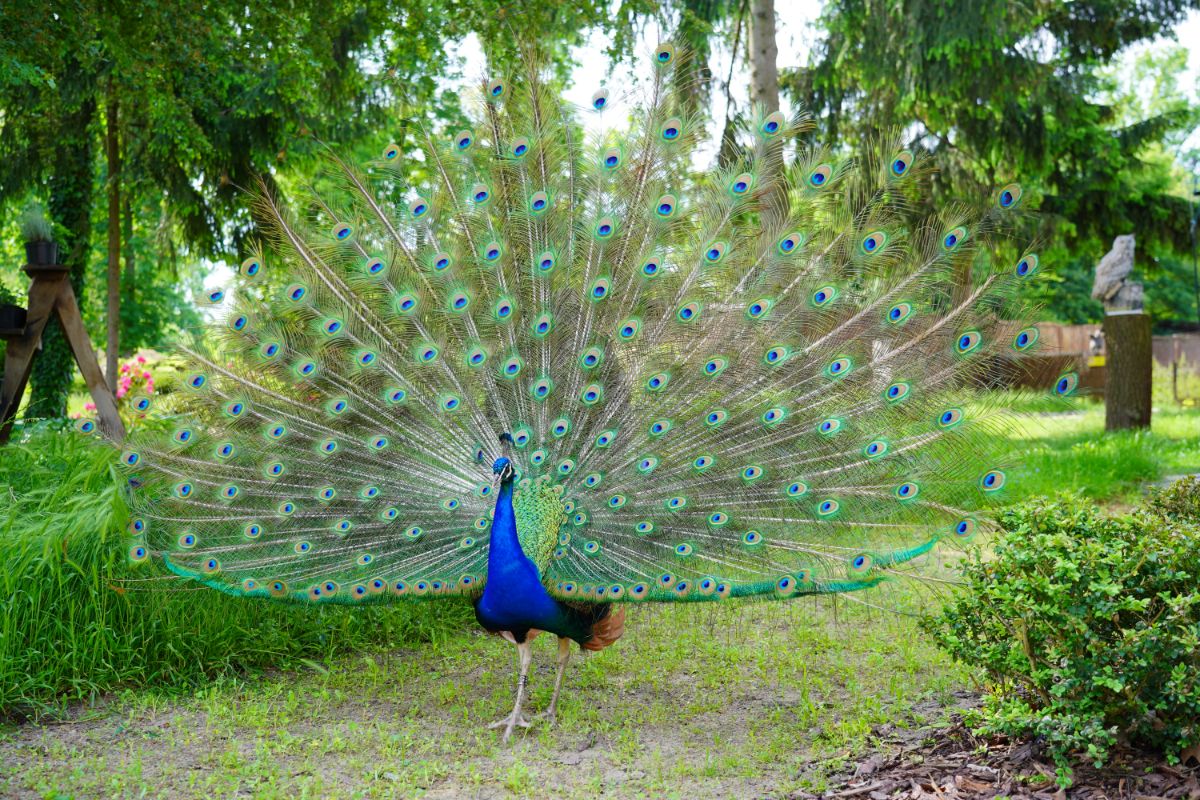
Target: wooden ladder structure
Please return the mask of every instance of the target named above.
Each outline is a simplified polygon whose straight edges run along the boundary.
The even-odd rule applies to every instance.
[[[25,323],[21,328],[0,329],[0,337],[7,342],[2,384],[0,388],[0,446],[8,441],[16,414],[29,378],[34,358],[40,349],[42,334],[52,315],[57,316],[97,409],[99,427],[106,436],[115,441],[124,440],[125,430],[117,410],[115,398],[106,383],[82,321],[80,310],[64,265],[25,265],[24,270],[31,279]]]

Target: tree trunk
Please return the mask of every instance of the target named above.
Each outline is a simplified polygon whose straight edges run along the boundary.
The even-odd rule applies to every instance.
[[[1150,317],[1142,312],[1107,314],[1104,320],[1103,328],[1107,350],[1107,369],[1105,393],[1106,407],[1106,431],[1112,431],[1134,428],[1148,428],[1151,422],[1152,372],[1152,337]]]
[[[126,301],[132,307],[136,298],[136,271],[135,256],[133,250],[133,222],[130,199],[130,192],[127,187],[122,196],[122,248],[125,265],[123,282],[126,289]]]
[[[80,305],[84,304],[84,285],[90,249],[91,219],[93,196],[93,135],[90,129],[96,110],[95,100],[90,89],[95,77],[85,74],[79,63],[69,63],[58,86],[60,109],[55,121],[59,145],[57,161],[49,182],[49,209],[51,218],[65,229],[59,250],[61,263],[69,269],[69,278]],[[26,418],[65,417],[67,412],[67,400],[75,368],[73,355],[57,320],[52,320],[43,332],[42,349],[31,370],[31,397],[25,413]]]
[[[775,8],[774,0],[752,0],[752,17],[750,30],[751,92],[751,102],[763,104],[770,113],[779,110],[779,83],[778,79]]]
[[[108,80],[105,138],[108,179],[108,226],[107,247],[108,251],[106,323],[106,362],[105,375],[110,391],[116,393],[119,353],[121,224],[120,173],[120,155],[118,135],[119,121],[119,101],[114,91],[111,73]]]

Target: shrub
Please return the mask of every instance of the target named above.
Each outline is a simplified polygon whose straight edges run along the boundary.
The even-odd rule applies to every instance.
[[[990,678],[982,725],[986,732],[1040,737],[1059,767],[1060,781],[1068,783],[1070,754],[1083,753],[1099,766],[1107,760],[1111,747],[1123,740],[1164,751],[1170,759],[1200,739],[1200,482],[1182,481],[1131,516],[1110,517],[1077,500],[1034,502],[1005,512],[991,555],[978,551],[962,562],[966,588],[925,624],[939,644],[959,660],[982,667]]]

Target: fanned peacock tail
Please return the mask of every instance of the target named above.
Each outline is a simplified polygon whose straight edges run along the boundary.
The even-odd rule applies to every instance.
[[[617,99],[602,88],[588,110],[570,107],[532,70],[521,79],[485,82],[473,128],[423,134],[424,185],[403,188],[399,145],[360,167],[334,156],[301,214],[264,190],[255,195],[263,249],[242,264],[236,287],[210,294],[221,321],[184,350],[190,360],[181,415],[170,433],[142,435],[121,457],[136,484],[133,559],[160,557],[171,571],[234,594],[336,602],[477,592],[485,579],[499,433],[508,431],[521,477],[515,505],[522,544],[556,597],[611,601],[782,597],[870,588],[941,541],[966,537],[986,522],[973,513],[1006,484],[1004,471],[987,459],[996,421],[968,389],[985,385],[1037,342],[1037,330],[1021,325],[1018,288],[1038,271],[1038,257],[1007,241],[1022,190],[1006,185],[982,214],[954,207],[917,222],[922,156],[887,140],[856,162],[802,141],[807,122],[773,113],[755,117],[736,162],[694,180],[686,175],[702,126],[685,112],[671,74],[679,55],[667,45],[655,51],[648,91],[619,130],[590,134],[581,114],[604,114]],[[1054,390],[1069,395],[1077,378],[1066,374]]]

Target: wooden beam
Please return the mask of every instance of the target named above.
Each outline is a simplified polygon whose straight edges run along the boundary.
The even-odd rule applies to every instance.
[[[28,295],[28,309],[25,329],[21,336],[9,339],[7,343],[3,381],[0,391],[0,444],[6,444],[30,375],[33,359],[40,345],[42,333],[55,310],[60,282],[65,284],[65,272],[55,277],[35,278],[31,284]]]
[[[70,281],[61,281],[55,307],[79,367],[96,407],[100,430],[110,439],[119,442],[125,438],[126,433],[118,412],[114,396],[109,389],[84,326]]]

